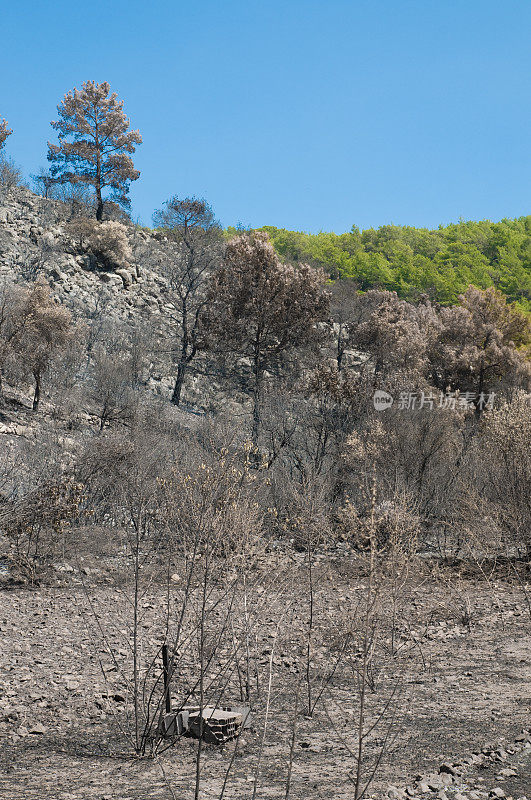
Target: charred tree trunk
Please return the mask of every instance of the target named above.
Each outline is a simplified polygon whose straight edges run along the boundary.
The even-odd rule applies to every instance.
[[[254,374],[254,383],[252,395],[253,403],[252,442],[255,448],[258,448],[261,423],[262,409],[263,370],[259,365],[255,365]]]
[[[177,374],[172,394],[171,401],[174,405],[179,406],[181,401],[181,397],[185,376],[187,364],[182,360],[178,365],[177,370]]]
[[[41,377],[40,372],[35,372],[34,375],[35,385],[33,401],[32,407],[33,411],[37,411],[39,406],[41,391]]]
[[[101,192],[97,191],[97,201],[96,218],[98,221],[102,221],[103,215],[104,206],[103,201],[101,196]]]

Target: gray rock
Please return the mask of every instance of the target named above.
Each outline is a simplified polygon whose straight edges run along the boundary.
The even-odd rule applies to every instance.
[[[405,791],[394,786],[390,786],[387,791],[387,797],[393,800],[402,800],[405,796]]]
[[[46,728],[38,721],[31,724],[30,724],[28,729],[30,734],[39,735],[46,733]]]
[[[444,762],[439,768],[439,773],[441,774],[446,773],[453,776],[457,774],[456,770],[453,765],[447,762]]]
[[[101,281],[106,284],[116,287],[123,287],[123,281],[120,276],[113,273],[101,272],[99,275]]]
[[[443,781],[441,775],[428,775],[425,780],[431,791],[437,791],[443,787]]]
[[[115,271],[117,276],[118,274],[122,280],[124,288],[128,288],[131,286],[133,279],[131,274],[127,269],[121,268]]]
[[[50,277],[54,279],[54,281],[59,282],[63,282],[67,280],[67,275],[58,268],[54,266],[49,273]]]

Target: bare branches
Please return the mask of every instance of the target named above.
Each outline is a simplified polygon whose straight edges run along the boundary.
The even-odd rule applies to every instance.
[[[171,400],[175,405],[180,406],[186,377],[198,352],[200,333],[200,317],[208,302],[207,283],[209,275],[221,259],[222,249],[221,227],[207,201],[193,198],[180,199],[175,196],[166,203],[163,209],[156,212],[153,216],[155,224],[161,227],[175,246],[161,267],[170,288],[168,300],[175,310],[175,341],[171,349],[174,355],[177,369]]]

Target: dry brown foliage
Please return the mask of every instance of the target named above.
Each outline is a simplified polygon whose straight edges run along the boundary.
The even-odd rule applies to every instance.
[[[131,155],[142,141],[139,130],[130,131],[128,119],[123,110],[123,101],[119,100],[116,93],[111,93],[108,82],[98,84],[92,80],[83,83],[81,89],[75,88],[66,94],[58,108],[59,120],[51,122],[52,127],[58,132],[59,144],[48,143],[48,158],[53,164],[52,173],[63,181],[74,183],[83,183],[94,188],[97,203],[96,218],[101,221],[103,214],[103,191],[108,187],[113,190],[113,200],[127,206],[128,202],[127,194],[129,183],[138,179],[140,173],[134,168]]]
[[[2,149],[9,135],[11,135],[13,131],[9,129],[8,124],[6,119],[0,118],[0,149]]]

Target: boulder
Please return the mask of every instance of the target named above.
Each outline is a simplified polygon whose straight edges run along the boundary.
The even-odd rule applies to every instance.
[[[124,288],[128,288],[132,285],[133,278],[130,272],[124,268],[120,268],[115,271],[117,276],[118,274],[122,280]]]
[[[121,277],[115,273],[101,272],[99,275],[101,281],[112,286],[119,287],[123,287],[124,283]]]

